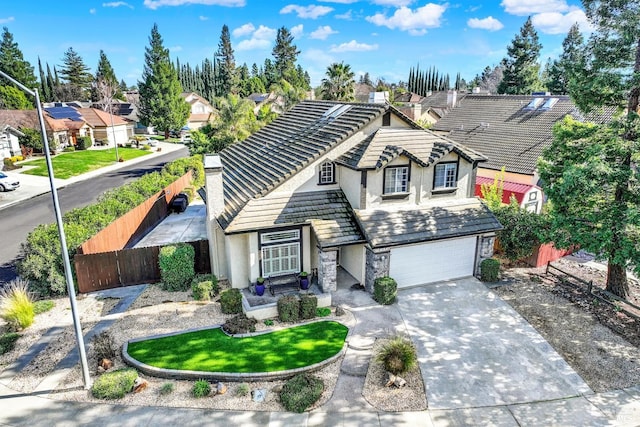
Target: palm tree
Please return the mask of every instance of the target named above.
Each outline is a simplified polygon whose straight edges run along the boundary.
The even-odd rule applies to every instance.
[[[352,101],[355,99],[354,94],[354,84],[355,86],[354,74],[351,70],[350,65],[342,63],[334,63],[328,66],[326,73],[327,78],[324,78],[321,85],[322,89],[323,99],[329,100]]]
[[[256,124],[256,118],[253,109],[255,105],[251,100],[244,99],[237,95],[231,94],[226,95],[228,96],[217,99],[218,115],[217,122],[214,126],[220,131],[233,136],[236,141],[243,140],[255,130]]]

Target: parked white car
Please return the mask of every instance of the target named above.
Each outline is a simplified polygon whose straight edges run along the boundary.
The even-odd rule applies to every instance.
[[[142,140],[142,145],[148,145],[151,147],[155,147],[158,145],[158,141],[156,139],[150,138],[148,138],[143,141]]]
[[[4,192],[5,191],[9,191],[17,189],[20,185],[20,183],[18,179],[7,175],[2,172],[0,172],[0,191]]]

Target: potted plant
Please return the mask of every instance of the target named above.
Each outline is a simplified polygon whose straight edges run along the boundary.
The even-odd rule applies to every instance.
[[[265,288],[265,279],[262,277],[258,277],[256,281],[255,289],[256,295],[261,296],[264,294]]]
[[[299,276],[300,278],[300,287],[302,290],[306,290],[309,288],[309,284],[308,273],[304,271],[302,271]]]

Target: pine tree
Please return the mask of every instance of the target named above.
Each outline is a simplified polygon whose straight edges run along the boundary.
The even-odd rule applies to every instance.
[[[538,61],[542,46],[539,41],[538,35],[529,17],[511,43],[507,48],[508,57],[504,58],[501,63],[504,70],[503,78],[498,87],[498,93],[503,94],[529,94],[535,91],[542,89],[542,84],[539,79],[540,65]]]
[[[46,78],[46,86],[47,86],[50,98],[49,99],[50,101],[54,101],[57,99],[56,96],[56,82],[50,68],[49,64],[47,63],[46,67],[47,71]]]
[[[140,119],[143,124],[154,127],[165,134],[165,138],[169,138],[169,131],[181,129],[186,123],[190,112],[190,107],[181,95],[182,88],[177,77],[177,73],[170,60],[168,50],[163,45],[162,38],[158,30],[157,24],[154,24],[149,40],[150,44],[145,50],[145,64],[142,76],[142,80],[138,82],[140,98],[139,113]]]
[[[91,96],[93,102],[99,102],[101,99],[99,87],[104,87],[106,84],[116,92],[112,95],[116,99],[124,99],[124,97],[114,71],[106,55],[103,50],[100,50],[99,57],[99,61],[92,84]]]
[[[61,67],[60,74],[64,80],[66,87],[62,90],[61,94],[69,100],[74,99],[86,99],[89,91],[90,86],[93,80],[93,76],[89,72],[90,68],[85,65],[81,56],[70,47],[64,54],[63,59],[63,66]]]
[[[548,70],[548,77],[546,81],[547,90],[555,94],[569,94],[569,82],[574,75],[576,67],[583,61],[584,39],[579,30],[577,22],[570,29],[562,44],[563,48],[563,52],[558,59],[552,62]]]
[[[13,35],[9,32],[7,27],[3,27],[2,41],[0,43],[0,70],[4,72],[22,84],[29,88],[37,88],[37,80],[33,68],[28,61],[24,60],[23,54],[18,45],[13,39]],[[7,82],[7,85],[14,86]]]
[[[284,26],[278,29],[275,45],[272,51],[272,54],[275,60],[274,65],[276,73],[276,80],[286,77],[287,72],[294,68],[296,63],[297,57],[300,52],[293,43],[294,38],[286,27]]]
[[[52,101],[51,91],[50,90],[41,62],[40,58],[38,56],[38,66],[40,82],[39,88],[42,102],[48,102]]]
[[[227,25],[223,25],[217,52],[216,53],[216,58],[218,58],[218,74],[220,89],[220,95],[226,95],[230,93],[237,93],[238,89],[238,78],[237,78],[234,52],[231,43],[229,29]]]

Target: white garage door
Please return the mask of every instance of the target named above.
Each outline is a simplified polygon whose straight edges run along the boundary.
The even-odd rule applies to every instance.
[[[469,276],[473,275],[476,246],[476,237],[472,237],[400,247],[392,249],[390,257],[390,276],[396,280],[399,288]]]

